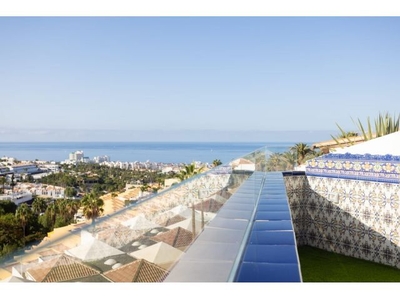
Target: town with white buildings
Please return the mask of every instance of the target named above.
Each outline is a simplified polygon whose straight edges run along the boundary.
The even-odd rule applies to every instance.
[[[112,161],[110,157],[106,155],[101,156],[97,156],[92,159],[84,156],[84,152],[80,149],[79,151],[73,152],[69,154],[69,159],[62,161],[61,164],[74,164],[83,162],[84,163],[96,163],[110,167],[115,168],[119,168],[129,170],[149,170],[158,171],[162,173],[175,172],[179,172],[184,164],[182,163],[166,163],[146,161],[145,162],[135,161],[131,162],[121,161]],[[211,168],[212,166],[208,164],[204,164],[200,162],[195,162],[196,167],[204,166],[206,168]]]
[[[34,195],[44,196],[54,198],[60,198],[64,197],[64,188],[39,184],[40,183],[35,183],[21,182],[29,176],[34,181],[50,174],[55,173],[60,171],[60,165],[54,162],[42,161],[20,161],[15,158],[9,157],[2,157],[0,160],[0,176],[3,193],[0,196],[0,200],[10,200],[18,205],[24,202],[28,202],[32,200]]]
[[[0,158],[0,179],[4,177],[4,182],[1,184],[3,192],[0,196],[0,200],[10,200],[18,205],[24,202],[32,201],[34,196],[38,196],[47,197],[55,199],[64,197],[64,192],[65,188],[61,187],[38,183],[33,183],[35,179],[39,179],[50,174],[60,172],[63,165],[83,163],[94,163],[114,168],[119,168],[127,170],[149,170],[164,173],[174,172],[178,174],[185,164],[164,163],[147,161],[143,162],[136,161],[130,162],[112,161],[110,157],[106,155],[102,156],[97,156],[92,159],[84,155],[84,151],[79,150],[69,154],[69,158],[59,163],[54,162],[34,160],[36,161],[21,161],[12,157],[4,157]],[[196,167],[201,167],[210,168],[210,165],[195,161]],[[169,179],[165,184],[165,189],[176,182],[176,179]],[[30,182],[24,182],[27,176],[31,178]]]

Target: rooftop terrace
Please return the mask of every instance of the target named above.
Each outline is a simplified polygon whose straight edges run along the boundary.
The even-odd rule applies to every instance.
[[[330,251],[341,253],[399,267],[399,219],[400,195],[399,180],[400,176],[399,157],[390,155],[344,154],[330,154],[308,161],[305,172],[268,170],[268,160],[274,154],[266,148],[261,148],[240,158],[193,177],[141,202],[129,205],[112,214],[98,218],[94,224],[82,224],[68,227],[65,234],[50,236],[39,245],[16,255],[1,265],[0,278],[5,282],[224,282],[302,282],[301,270],[296,245],[310,245]]]

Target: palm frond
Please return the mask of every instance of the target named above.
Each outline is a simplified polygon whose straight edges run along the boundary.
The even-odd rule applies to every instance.
[[[332,135],[331,136],[335,142],[339,145],[342,145],[342,141],[343,139],[347,139],[347,141],[351,146],[354,142],[350,139],[350,136],[340,125],[336,123],[336,125],[340,131],[342,133],[336,137]],[[339,140],[340,139],[342,140]]]

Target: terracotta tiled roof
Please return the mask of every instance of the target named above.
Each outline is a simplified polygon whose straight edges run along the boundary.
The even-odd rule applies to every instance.
[[[151,238],[155,241],[158,242],[163,242],[170,245],[171,246],[181,249],[182,248],[186,248],[191,243],[193,239],[193,235],[191,231],[184,229],[180,227],[176,228],[164,233],[161,233]]]
[[[203,210],[203,211],[207,212],[211,212],[215,213],[219,211],[219,210],[223,205],[222,203],[217,201],[213,199],[208,199],[204,201],[202,202],[204,203],[198,203],[195,205],[195,209],[199,211]]]
[[[165,279],[168,274],[168,271],[158,266],[143,259],[141,259],[120,267],[114,270],[109,271],[104,273],[104,276],[108,278],[114,282],[161,282]]]
[[[183,221],[187,219],[179,215],[177,215],[175,216],[170,218],[163,224],[162,225],[166,227],[177,223]]]
[[[25,272],[30,275],[29,276],[37,282],[62,282],[91,276],[99,274],[100,272],[84,264],[77,260],[67,256],[68,255],[61,255],[51,259],[40,263],[36,266],[29,269]]]
[[[77,282],[88,283],[99,282],[104,283],[111,282],[110,280],[101,274],[97,274],[99,275],[89,276],[91,277],[80,278],[72,280],[67,281],[69,282]]]

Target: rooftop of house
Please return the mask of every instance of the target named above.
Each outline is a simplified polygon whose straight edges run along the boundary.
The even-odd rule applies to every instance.
[[[376,137],[369,140],[365,140],[364,136],[357,136],[337,139],[333,139],[312,144],[311,147],[313,149],[320,149],[324,153],[332,153],[343,154],[347,153],[354,154],[387,155],[400,156],[400,131],[394,133],[388,134],[381,137]]]
[[[335,148],[334,153],[342,154],[346,153],[355,154],[360,154],[383,155],[387,155],[389,154],[395,156],[400,156],[400,131],[398,132],[392,133],[384,136],[352,145],[344,147]]]

